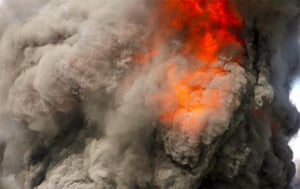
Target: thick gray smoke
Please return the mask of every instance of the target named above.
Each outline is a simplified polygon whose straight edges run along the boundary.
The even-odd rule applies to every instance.
[[[191,135],[159,121],[160,105],[150,103],[152,97],[161,91],[168,90],[166,82],[166,71],[170,62],[180,62],[175,67],[179,76],[185,68],[187,60],[183,55],[174,53],[182,38],[161,45],[157,56],[148,64],[141,66],[135,55],[148,52],[149,37],[156,29],[156,24],[150,20],[160,1],[134,0],[8,0],[0,7],[0,182],[0,188],[9,189],[126,189],[139,188],[184,189],[189,188],[220,189],[229,188],[262,189],[296,187],[295,168],[292,158],[292,152],[288,146],[288,140],[298,131],[300,119],[299,114],[289,101],[288,95],[291,81],[299,74],[300,54],[298,45],[300,4],[297,0],[288,0],[265,1],[260,0],[244,1],[232,0],[245,22],[244,33],[240,34],[244,39],[246,52],[241,64],[229,59],[223,58],[216,65],[225,69],[227,74],[214,77],[205,88],[202,102],[206,100],[213,90],[218,89],[221,107],[205,111],[197,121],[206,127]]]

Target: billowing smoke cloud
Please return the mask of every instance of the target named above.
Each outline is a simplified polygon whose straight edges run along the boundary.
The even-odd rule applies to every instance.
[[[289,101],[288,95],[291,82],[298,74],[300,56],[298,42],[300,4],[296,1],[229,1],[231,7],[235,7],[243,22],[243,31],[237,30],[239,41],[221,47],[227,49],[212,67],[200,62],[205,72],[199,77],[193,73],[200,67],[188,63],[196,60],[179,51],[185,46],[186,34],[194,30],[184,28],[182,33],[169,37],[164,16],[170,12],[157,13],[164,5],[163,1],[129,0],[68,0],[10,0],[5,2],[0,9],[0,161],[1,180],[0,188],[74,189],[117,188],[246,188],[290,188],[296,167],[292,161],[292,152],[287,145],[289,138],[298,131],[300,117]],[[189,94],[189,107],[196,107],[197,111],[178,113],[173,109],[187,107],[175,99],[177,86],[174,82],[197,88],[197,92]],[[199,114],[197,105],[210,104]],[[192,127],[180,127],[185,123]],[[186,73],[194,76],[186,78]],[[207,3],[200,1],[199,5]],[[227,4],[226,0],[219,1]]]

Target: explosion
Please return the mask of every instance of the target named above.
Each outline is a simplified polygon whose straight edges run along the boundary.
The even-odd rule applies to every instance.
[[[154,49],[159,49],[165,45],[177,43],[177,47],[170,52],[163,52],[166,59],[173,56],[182,56],[186,61],[183,63],[177,60],[169,60],[166,70],[165,82],[166,88],[158,92],[152,100],[159,104],[160,120],[165,124],[169,124],[191,132],[203,129],[205,123],[199,123],[202,115],[209,111],[220,109],[221,103],[221,93],[219,87],[212,87],[209,91],[205,91],[215,77],[230,74],[224,68],[225,63],[233,60],[241,62],[242,41],[238,36],[242,30],[243,24],[236,11],[231,8],[227,0],[215,1],[207,1],[189,0],[185,1],[177,0],[172,1],[163,1],[160,4],[154,20],[161,20],[153,34],[155,43]],[[225,93],[223,98],[228,97]],[[156,53],[151,56],[158,56]]]
[[[300,115],[289,100],[289,88],[300,72],[299,30],[300,4],[293,0],[264,1],[256,0],[246,1],[226,0],[126,0],[65,0],[4,0],[0,8],[0,174],[0,189],[133,189],[185,189],[189,188],[202,189],[269,189],[295,188],[298,182],[295,173],[295,167],[288,141],[299,130]]]

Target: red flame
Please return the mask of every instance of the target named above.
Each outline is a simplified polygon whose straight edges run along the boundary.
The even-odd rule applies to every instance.
[[[165,82],[166,88],[155,94],[151,101],[159,106],[160,119],[163,123],[171,125],[187,130],[201,129],[204,125],[198,120],[208,111],[219,108],[220,104],[221,95],[218,88],[211,87],[207,90],[208,86],[215,76],[227,73],[220,62],[220,57],[237,58],[237,54],[227,54],[234,52],[232,49],[241,49],[242,42],[237,35],[243,27],[243,23],[241,19],[228,2],[228,0],[165,0],[160,2],[160,6],[157,11],[155,19],[159,24],[152,38],[153,44],[149,53],[139,55],[137,60],[144,64],[150,62],[153,57],[157,55],[161,46],[170,44],[171,41],[175,39],[180,41],[175,53],[185,58],[187,62],[187,66],[181,66],[176,60],[171,62],[167,67]]]
[[[228,0],[168,0],[163,2],[158,14],[158,19],[162,21],[160,32],[162,32],[162,37],[167,38],[173,35],[179,34],[183,35],[182,53],[189,56],[192,55],[202,61],[205,61],[209,63],[213,62],[217,60],[219,51],[225,48],[230,44],[239,44],[240,42],[239,38],[233,34],[235,30],[239,32],[243,25],[242,21],[229,5]]]

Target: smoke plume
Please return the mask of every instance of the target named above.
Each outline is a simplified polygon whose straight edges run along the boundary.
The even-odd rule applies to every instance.
[[[184,189],[188,188],[207,189],[242,188],[248,189],[297,188],[296,171],[288,141],[299,129],[300,115],[288,99],[292,81],[299,75],[300,66],[299,31],[300,2],[296,0],[261,1],[211,0],[84,0],[5,0],[0,10],[0,188],[9,189],[126,189],[139,188]]]

